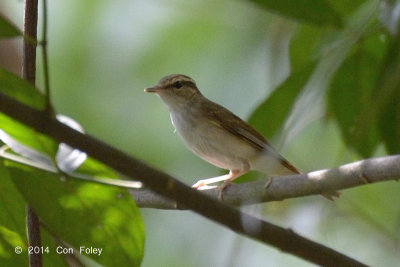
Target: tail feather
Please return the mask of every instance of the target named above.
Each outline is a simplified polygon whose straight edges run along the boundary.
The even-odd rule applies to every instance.
[[[295,167],[285,159],[282,156],[280,159],[280,164],[282,165],[289,170],[294,174],[300,174],[301,172]]]
[[[280,175],[291,174],[301,174],[301,172],[295,167],[285,159],[282,156],[279,161],[280,165],[285,167],[285,169],[280,168],[280,172],[279,170]],[[330,192],[322,193],[321,196],[329,200],[334,201],[335,196],[337,198],[341,197],[340,196],[340,193],[336,191],[332,191],[334,192]]]

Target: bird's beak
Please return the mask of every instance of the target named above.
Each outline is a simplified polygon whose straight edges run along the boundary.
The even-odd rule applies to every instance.
[[[144,89],[144,92],[149,93],[156,93],[161,89],[160,87],[156,85],[156,86],[151,87],[147,88]]]

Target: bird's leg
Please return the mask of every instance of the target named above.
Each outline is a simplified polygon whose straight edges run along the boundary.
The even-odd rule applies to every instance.
[[[228,177],[220,187],[219,190],[220,190],[219,195],[219,199],[222,200],[223,200],[223,192],[226,188],[226,187],[230,185],[231,182],[235,179],[248,172],[249,171],[247,167],[245,170],[230,170],[229,174],[227,175]]]

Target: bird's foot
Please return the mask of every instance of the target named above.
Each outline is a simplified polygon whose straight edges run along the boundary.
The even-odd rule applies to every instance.
[[[269,177],[264,185],[264,189],[267,190],[271,184],[273,179],[272,177]]]
[[[208,186],[209,184],[213,184],[218,182],[225,181],[228,179],[230,179],[231,175],[229,174],[225,175],[224,175],[216,177],[200,180],[193,185],[192,184],[192,188],[193,188],[201,190],[205,190],[205,188],[210,189],[210,188],[214,188],[217,186]]]
[[[193,183],[192,188],[199,189],[207,185],[205,183],[204,181],[206,180],[200,180],[198,181],[194,184]]]
[[[191,187],[198,190],[205,190],[214,189],[218,187],[219,186],[213,185],[207,185],[203,183],[197,184],[201,181],[198,182]]]
[[[321,196],[331,201],[332,201],[336,200],[334,199],[335,197],[338,198],[340,197],[340,193],[341,192],[336,191],[332,192],[322,193]]]
[[[191,187],[200,190],[213,189],[217,187],[218,186],[209,186],[209,184],[212,184],[223,181],[225,182],[219,187],[219,193],[218,195],[220,200],[223,200],[223,192],[225,189],[231,182],[233,180],[247,172],[248,172],[248,168],[240,171],[238,170],[230,170],[229,174],[224,175],[212,178],[201,180],[200,180]]]

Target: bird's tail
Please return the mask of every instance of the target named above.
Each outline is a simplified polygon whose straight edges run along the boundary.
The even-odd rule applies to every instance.
[[[264,164],[260,165],[261,164],[257,164],[259,165],[257,169],[262,172],[273,176],[288,175],[301,174],[302,172],[300,171],[295,167],[287,160],[278,154],[279,155],[270,155],[268,160],[264,160]],[[325,192],[320,195],[329,200],[334,201],[334,197],[339,197],[340,193],[336,191],[332,191],[334,192]]]

